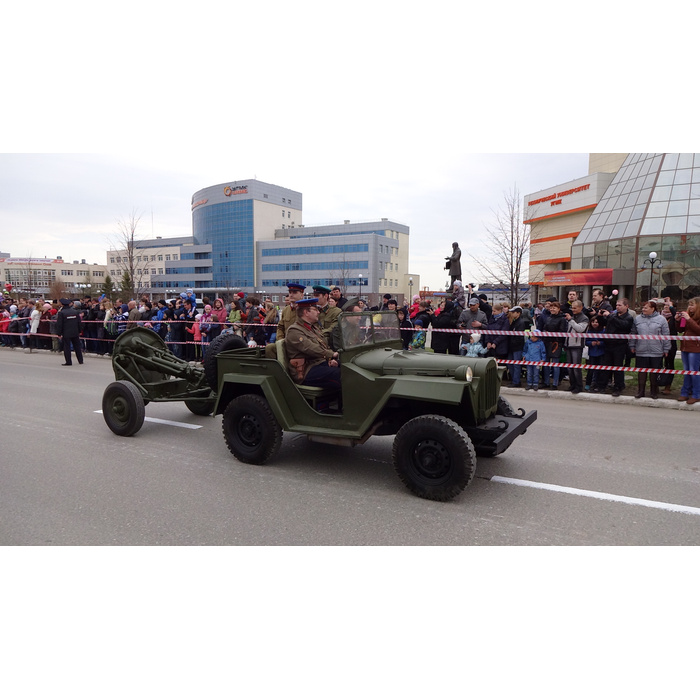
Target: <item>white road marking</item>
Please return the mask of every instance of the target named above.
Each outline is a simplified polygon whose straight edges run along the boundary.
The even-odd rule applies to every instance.
[[[594,498],[602,500],[612,501],[682,513],[696,515],[700,515],[700,508],[655,501],[599,492],[530,481],[497,476],[493,476],[490,480],[502,483],[541,489]]]
[[[168,425],[194,430],[199,429],[203,426],[200,425],[196,425],[179,422],[168,420],[149,417],[145,417],[145,421]],[[103,411],[101,410],[96,410],[95,413],[103,414]]]

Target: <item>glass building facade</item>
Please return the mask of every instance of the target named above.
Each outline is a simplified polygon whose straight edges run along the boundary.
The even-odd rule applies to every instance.
[[[212,286],[221,288],[232,287],[239,287],[243,288],[254,285],[255,274],[253,200],[238,200],[195,209],[193,213],[193,230],[195,239],[198,243],[211,246]]]
[[[571,254],[571,269],[611,268],[615,271],[635,271],[634,300],[637,304],[650,297],[669,297],[680,303],[700,294],[700,154],[639,153],[628,155],[572,245]]]

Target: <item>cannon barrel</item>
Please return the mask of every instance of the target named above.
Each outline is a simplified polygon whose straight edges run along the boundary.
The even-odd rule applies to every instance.
[[[114,346],[112,358],[113,371],[117,380],[127,380],[136,385],[145,399],[159,400],[206,397],[210,392],[203,369],[177,357],[169,350],[161,337],[150,329],[136,326],[119,335]]]

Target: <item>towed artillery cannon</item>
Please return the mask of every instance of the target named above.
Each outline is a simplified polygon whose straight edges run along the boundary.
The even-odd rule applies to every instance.
[[[151,402],[163,402],[184,401],[186,407],[195,415],[210,415],[215,408],[216,396],[207,379],[207,373],[204,367],[195,366],[177,357],[169,350],[161,337],[152,330],[142,327],[134,327],[119,335],[113,348],[112,365],[116,381],[108,385],[103,395],[102,408],[105,421],[113,433],[122,436],[129,436],[138,432],[144,422],[146,405]]]

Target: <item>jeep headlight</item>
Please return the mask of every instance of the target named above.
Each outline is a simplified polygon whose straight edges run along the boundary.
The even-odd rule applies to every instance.
[[[455,370],[455,374],[454,376],[456,380],[461,381],[471,382],[473,378],[473,372],[471,367],[467,365],[461,365]]]

